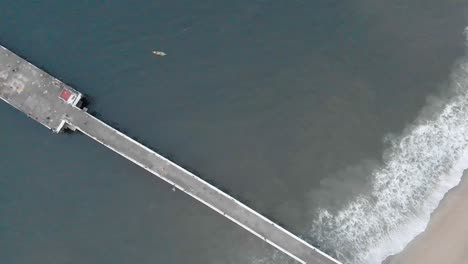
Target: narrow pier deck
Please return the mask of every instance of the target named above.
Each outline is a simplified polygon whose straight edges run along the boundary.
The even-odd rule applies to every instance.
[[[65,128],[80,131],[84,134],[181,190],[201,202],[301,263],[321,264],[340,263],[288,231],[274,223],[258,213],[195,175],[108,125],[78,107],[82,94],[53,77],[1,46],[0,47],[0,99],[11,105],[48,128],[58,133]]]

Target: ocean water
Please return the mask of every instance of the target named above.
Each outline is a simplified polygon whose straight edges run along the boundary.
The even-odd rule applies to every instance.
[[[438,205],[445,193],[459,183],[464,170],[468,168],[468,138],[467,134],[468,104],[468,58],[461,58],[455,67],[447,85],[450,96],[436,97],[432,98],[416,120],[399,136],[390,136],[386,139],[389,145],[384,154],[383,161],[372,170],[369,176],[370,187],[345,203],[341,208],[320,208],[310,231],[311,235],[318,236],[319,244],[334,251],[337,256],[348,263],[380,263],[388,256],[398,253],[411,239],[424,230],[429,221],[430,215]],[[468,43],[468,27],[466,31]],[[366,162],[360,166],[367,166]]]
[[[467,73],[465,28],[468,24],[468,4],[464,1],[409,0],[295,1],[260,0],[254,1],[148,1],[140,3],[129,1],[0,1],[0,43],[89,96],[91,112],[200,175],[345,263],[377,263],[386,256],[397,252],[425,226],[429,215],[445,192],[457,182],[466,164]],[[79,134],[54,135],[4,104],[0,105],[0,259],[8,263],[293,263],[288,258],[180,192],[172,192],[168,185]],[[162,58],[152,56],[152,50],[164,50],[168,55]]]

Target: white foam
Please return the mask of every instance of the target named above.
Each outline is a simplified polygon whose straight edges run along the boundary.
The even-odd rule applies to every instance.
[[[322,248],[335,253],[338,259],[345,263],[380,263],[388,256],[399,252],[417,235],[425,229],[431,214],[448,191],[459,183],[464,169],[468,168],[468,57],[458,64],[451,77],[450,89],[454,94],[440,110],[430,119],[419,118],[412,127],[401,137],[391,141],[391,147],[386,153],[383,166],[372,173],[373,186],[371,191],[356,198],[339,211],[334,212],[326,208],[320,209],[318,215],[314,220],[310,231],[311,235]]]

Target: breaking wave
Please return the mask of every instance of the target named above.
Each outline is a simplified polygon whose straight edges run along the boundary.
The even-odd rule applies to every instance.
[[[456,66],[451,76],[449,86],[452,96],[439,100],[429,118],[423,113],[413,126],[400,137],[389,141],[390,145],[383,158],[383,165],[371,172],[372,186],[370,192],[359,196],[337,211],[325,208],[319,209],[311,227],[310,234],[322,248],[331,253],[345,263],[381,263],[385,258],[402,250],[406,244],[425,229],[433,212],[445,194],[459,183],[464,169],[468,168],[468,58],[464,57]],[[465,31],[468,40],[468,27]]]

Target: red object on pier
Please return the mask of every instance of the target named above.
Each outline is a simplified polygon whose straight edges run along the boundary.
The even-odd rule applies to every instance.
[[[68,102],[68,101],[73,94],[71,91],[65,88],[64,87],[59,96],[59,97],[65,101]]]

